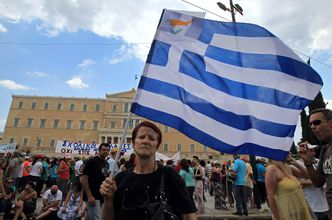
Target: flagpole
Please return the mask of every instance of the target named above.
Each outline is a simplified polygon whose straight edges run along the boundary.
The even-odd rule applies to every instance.
[[[119,148],[116,155],[115,159],[114,166],[111,168],[110,177],[113,178],[115,174],[115,169],[116,165],[115,164],[117,164],[121,153],[122,151],[123,146],[124,142],[128,129],[130,120],[131,120],[132,113],[130,111],[127,116],[127,117],[124,129],[121,140],[120,139],[120,143],[118,148]]]

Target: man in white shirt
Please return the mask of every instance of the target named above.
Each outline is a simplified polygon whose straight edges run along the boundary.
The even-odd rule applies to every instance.
[[[62,200],[62,192],[59,190],[57,185],[54,185],[44,193],[43,200],[43,205],[44,205],[41,211],[41,214],[35,219],[44,219],[48,217],[52,217],[51,218],[57,215],[57,211],[59,210],[60,204]]]

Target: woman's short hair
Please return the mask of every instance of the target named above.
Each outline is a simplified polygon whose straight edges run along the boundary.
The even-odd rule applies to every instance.
[[[158,135],[157,139],[158,141],[158,147],[162,141],[162,135],[161,130],[153,123],[148,121],[144,121],[142,122],[136,126],[132,132],[132,141],[134,141],[137,135],[139,128],[144,127],[148,127],[155,131]]]

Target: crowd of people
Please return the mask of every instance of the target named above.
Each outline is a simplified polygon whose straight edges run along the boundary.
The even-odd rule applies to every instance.
[[[31,156],[26,153],[15,152],[0,157],[0,219],[59,219],[70,220],[85,219],[90,220],[106,219],[161,219],[161,215],[167,219],[178,219],[191,220],[206,212],[205,204],[207,193],[214,198],[214,209],[219,210],[234,210],[233,215],[248,216],[250,208],[260,210],[269,208],[274,219],[279,220],[304,220],[315,219],[322,220],[331,219],[332,163],[332,111],[327,109],[320,109],[311,113],[310,120],[310,126],[319,140],[324,141],[327,145],[321,147],[321,153],[319,159],[315,154],[315,148],[306,142],[299,144],[299,155],[290,155],[283,161],[278,161],[257,157],[255,161],[251,161],[248,155],[233,154],[233,160],[223,161],[208,161],[202,160],[196,156],[192,158],[184,158],[178,161],[156,161],[155,155],[162,141],[162,133],[155,124],[145,121],[136,126],[132,133],[132,137],[134,152],[128,159],[122,158],[116,162],[116,149],[110,149],[109,143],[100,143],[97,155],[89,158],[74,158],[69,154],[65,154],[63,158],[50,158],[39,155]],[[42,202],[42,209],[37,211],[37,201],[39,197]],[[109,175],[114,171],[114,177]]]

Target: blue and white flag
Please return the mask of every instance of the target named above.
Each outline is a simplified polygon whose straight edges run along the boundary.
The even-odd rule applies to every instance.
[[[293,138],[299,114],[315,97],[324,83],[318,74],[279,39],[267,30],[259,26],[252,24],[214,21],[195,17],[168,10],[164,10],[162,17],[152,44],[131,110],[133,113],[175,128],[189,137],[205,145],[221,152],[230,153],[257,155],[279,160],[285,159],[293,142]]]

